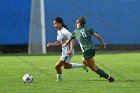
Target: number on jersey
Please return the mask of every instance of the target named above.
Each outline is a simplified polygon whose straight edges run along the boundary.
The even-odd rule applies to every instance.
[[[83,37],[86,38],[87,36],[84,29],[81,29],[80,31]]]

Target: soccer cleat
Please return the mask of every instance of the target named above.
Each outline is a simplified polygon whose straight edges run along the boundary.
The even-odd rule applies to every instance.
[[[85,72],[88,72],[87,66],[83,66],[83,69],[87,71]]]
[[[115,79],[114,78],[110,76],[108,80],[110,81],[108,82],[113,82]]]
[[[62,81],[62,79],[56,79],[56,81]]]

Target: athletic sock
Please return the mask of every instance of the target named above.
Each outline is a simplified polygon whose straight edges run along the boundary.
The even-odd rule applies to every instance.
[[[73,69],[74,68],[83,68],[85,66],[83,64],[73,63],[71,63]]]
[[[62,74],[57,74],[57,78],[58,80],[62,80]]]
[[[110,76],[102,70],[99,68],[97,68],[96,72],[99,76],[100,74],[100,77],[104,77],[105,79],[109,79]]]

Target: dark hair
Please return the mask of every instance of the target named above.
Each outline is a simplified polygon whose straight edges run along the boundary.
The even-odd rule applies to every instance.
[[[67,29],[68,29],[66,25],[64,23],[62,18],[60,17],[56,17],[54,20],[57,22],[62,24],[62,27],[66,28]]]
[[[78,22],[82,23],[80,24],[84,26],[86,23],[85,19],[82,15],[82,17],[78,18]]]

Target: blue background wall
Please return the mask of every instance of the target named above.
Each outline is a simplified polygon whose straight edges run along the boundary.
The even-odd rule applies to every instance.
[[[1,0],[0,7],[0,45],[19,44],[24,44],[28,42],[28,38],[29,24],[30,12],[30,8],[31,2],[28,2],[31,0]]]
[[[87,22],[87,26],[94,28],[103,38],[106,43],[109,44],[140,44],[140,36],[139,38],[140,32],[140,0],[88,0],[88,2],[85,0],[45,0],[45,6],[46,26],[46,38],[47,42],[52,42],[56,40],[56,31],[53,27],[53,26],[52,22],[54,18],[58,16],[62,17],[65,23],[68,27],[71,32],[73,31],[75,27],[74,26],[75,22],[78,17],[83,16],[85,17]],[[30,15],[31,0],[1,0],[0,7],[0,45],[27,44],[28,44],[29,35],[29,31]],[[100,43],[96,40],[95,38],[95,43]]]

